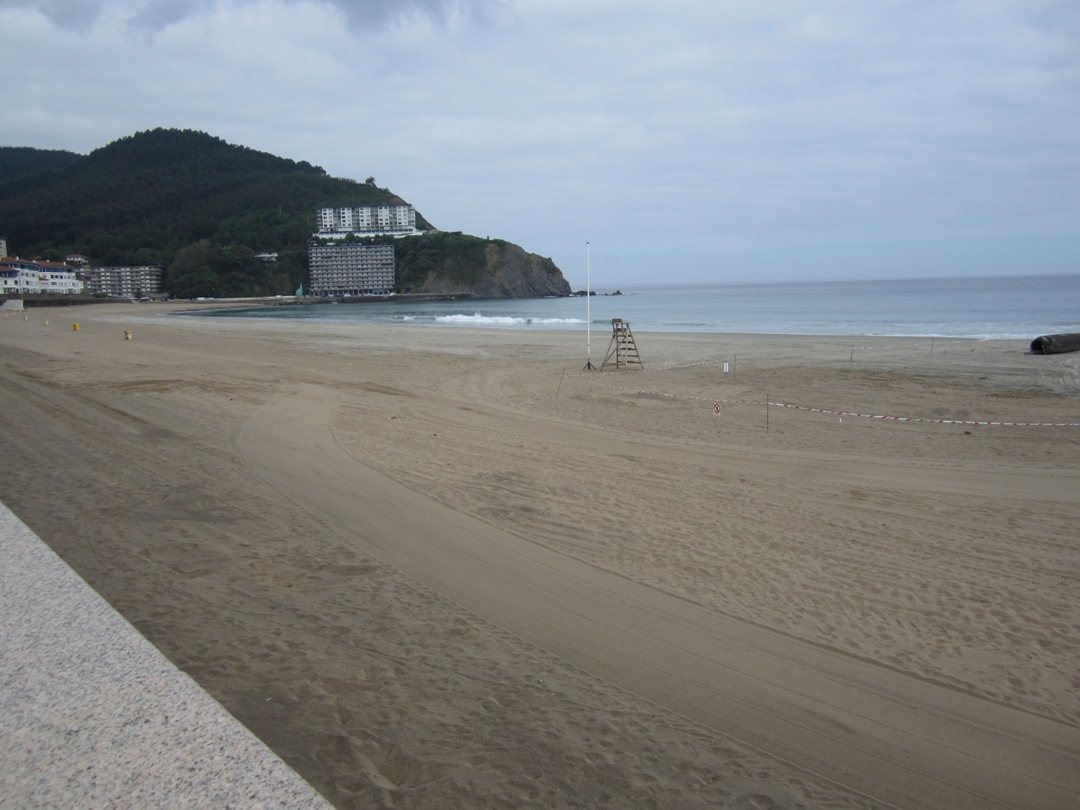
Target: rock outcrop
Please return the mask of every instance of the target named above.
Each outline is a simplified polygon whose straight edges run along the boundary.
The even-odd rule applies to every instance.
[[[551,259],[527,252],[517,245],[500,240],[492,240],[484,246],[485,265],[465,274],[445,272],[442,268],[429,270],[411,291],[432,294],[471,294],[481,298],[525,298],[570,296],[571,286]]]

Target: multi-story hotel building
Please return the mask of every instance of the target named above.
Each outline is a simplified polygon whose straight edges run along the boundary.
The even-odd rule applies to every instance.
[[[410,204],[380,204],[345,207],[325,207],[318,209],[316,218],[317,226],[316,235],[321,238],[342,238],[351,233],[358,236],[387,235],[400,236],[417,234],[415,209]]]
[[[87,267],[82,271],[88,293],[130,298],[143,298],[162,293],[162,268],[158,266],[110,266],[108,267]]]
[[[393,244],[371,244],[348,241],[329,244],[319,244],[313,241],[309,245],[309,266],[310,294],[317,296],[341,296],[387,294],[393,293],[395,278],[395,253]]]
[[[40,260],[25,260],[15,257],[4,257],[0,261],[0,294],[13,295],[46,294],[75,294],[83,292],[83,282],[77,276],[74,268],[62,263]]]

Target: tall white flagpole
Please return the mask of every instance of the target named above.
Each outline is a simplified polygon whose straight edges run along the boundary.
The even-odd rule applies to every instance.
[[[587,359],[586,370],[593,370],[593,366],[591,363],[591,286],[590,263],[590,244],[587,240],[586,247],[587,291],[586,289],[587,309]]]

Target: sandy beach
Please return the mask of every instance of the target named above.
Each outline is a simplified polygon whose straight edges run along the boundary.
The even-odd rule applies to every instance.
[[[644,371],[585,372],[585,333],[397,327],[170,317],[174,304],[111,304],[0,315],[0,498],[151,641],[337,806],[344,808],[1076,808],[1080,796],[1080,355],[1034,356],[1027,342],[638,333]],[[592,332],[592,361],[604,359],[608,335]]]

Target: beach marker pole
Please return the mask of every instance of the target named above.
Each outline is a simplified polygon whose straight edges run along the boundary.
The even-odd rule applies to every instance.
[[[586,297],[587,303],[587,363],[583,370],[596,370],[591,361],[591,289],[590,266],[590,244],[587,240],[586,245],[586,259],[587,281]]]

